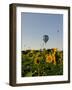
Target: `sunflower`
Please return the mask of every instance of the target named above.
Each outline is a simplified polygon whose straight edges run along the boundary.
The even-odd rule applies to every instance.
[[[52,61],[52,57],[49,53],[49,55],[46,55],[46,61],[47,63],[51,63]]]
[[[53,64],[57,65],[56,64],[56,58],[54,54],[52,54],[52,60]]]
[[[36,57],[34,61],[35,64],[39,64],[40,62],[40,58],[38,57]]]
[[[58,48],[53,48],[54,55],[56,53],[57,49]]]

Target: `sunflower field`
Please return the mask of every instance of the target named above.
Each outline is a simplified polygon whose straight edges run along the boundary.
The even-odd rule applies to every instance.
[[[20,52],[22,53],[22,54],[21,58],[22,56],[21,69],[21,75],[22,77],[26,77],[41,76],[46,76],[59,75],[63,75],[63,53],[62,49],[61,51],[56,48],[52,48],[54,49],[50,49],[36,50],[28,50]]]

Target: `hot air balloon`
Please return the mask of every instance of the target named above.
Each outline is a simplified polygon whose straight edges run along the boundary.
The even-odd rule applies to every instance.
[[[47,41],[49,40],[49,36],[47,35],[43,35],[43,40],[46,46]]]
[[[44,43],[46,44],[49,39],[49,36],[48,35],[44,35],[43,38]]]

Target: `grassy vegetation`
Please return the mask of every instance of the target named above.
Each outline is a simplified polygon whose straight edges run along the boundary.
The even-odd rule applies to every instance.
[[[59,75],[63,75],[63,51],[60,51],[55,48],[51,49],[49,49],[45,50],[47,49],[39,50],[30,50],[22,51],[22,66],[21,70],[22,68],[22,74],[21,72],[22,77],[27,77],[40,76],[44,76]]]

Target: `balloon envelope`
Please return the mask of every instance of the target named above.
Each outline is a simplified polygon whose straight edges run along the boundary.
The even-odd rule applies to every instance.
[[[44,35],[43,38],[43,40],[46,44],[49,39],[49,36],[48,35]]]

